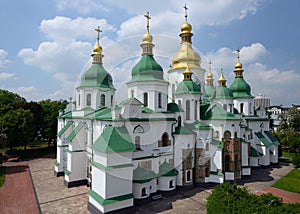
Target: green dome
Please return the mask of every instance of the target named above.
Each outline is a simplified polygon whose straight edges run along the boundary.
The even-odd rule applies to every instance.
[[[200,88],[194,81],[190,80],[183,80],[177,87],[175,93],[176,94],[201,94],[201,90]]]
[[[206,85],[205,88],[206,94],[206,98],[211,98],[212,95],[215,89],[213,85]]]
[[[251,94],[251,89],[249,85],[244,79],[243,77],[236,77],[230,87],[230,89],[232,92],[234,97],[237,98],[243,98],[254,97]]]
[[[217,86],[212,95],[212,98],[217,99],[232,99],[234,98],[232,93],[230,89],[225,86]]]
[[[150,81],[157,80],[164,81],[163,76],[163,70],[161,66],[156,62],[153,56],[154,55],[150,55],[144,54],[146,55],[142,55],[142,56],[138,63],[133,67],[132,72],[132,78],[130,82],[137,81]]]
[[[102,65],[103,64],[95,63],[91,65],[91,66],[81,77],[81,79],[80,86],[99,87],[111,88],[114,89],[111,75],[106,71]]]

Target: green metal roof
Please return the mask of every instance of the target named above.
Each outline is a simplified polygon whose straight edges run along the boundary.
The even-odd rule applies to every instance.
[[[142,112],[145,113],[152,113],[155,111],[153,110],[148,107],[144,106],[143,108],[142,106]]]
[[[169,163],[168,164],[165,160],[165,162],[159,166],[159,176],[176,176],[178,173],[176,169]]]
[[[153,56],[154,55],[150,55],[144,54],[146,55],[142,55],[142,56],[138,63],[133,67],[131,75],[132,75],[132,80],[131,78],[130,82],[147,81],[165,81],[163,78],[163,70],[161,66],[157,63]]]
[[[136,183],[143,183],[148,182],[154,178],[158,177],[157,176],[157,175],[154,171],[145,169],[146,168],[141,167],[138,165],[136,169],[133,172],[133,182]]]
[[[251,94],[251,89],[249,85],[244,79],[243,77],[236,77],[230,87],[229,87],[232,93],[235,98],[253,98],[253,96]]]
[[[70,111],[71,112],[67,112],[62,115],[61,115],[57,118],[72,118],[72,112]]]
[[[173,134],[177,134],[188,135],[193,134],[195,133],[189,130],[189,129],[183,126],[179,126],[181,127],[176,127],[174,132],[173,133]]]
[[[210,104],[208,103],[203,103],[205,104],[200,104],[200,119],[204,119],[208,108],[210,107]]]
[[[97,63],[93,63],[90,68],[86,71],[84,73],[81,77],[81,81],[79,86],[86,87],[101,87],[114,89],[113,83],[112,82],[112,78],[110,74],[105,70],[102,64]]]
[[[66,139],[68,142],[72,142],[72,141],[83,127],[84,127],[85,123],[84,122],[80,122],[70,134]]]
[[[261,132],[258,132],[254,134],[260,139],[260,140],[264,145],[265,146],[270,146],[271,145],[269,141],[265,138]]]
[[[230,89],[225,86],[217,86],[214,91],[211,97],[215,99],[232,99],[234,98],[232,93]]]
[[[211,98],[212,95],[215,89],[213,85],[206,85],[205,88],[206,94],[206,98]]]
[[[214,139],[212,139],[211,144],[214,145],[215,145],[219,148],[223,149],[224,147],[224,143],[221,141]]]
[[[210,120],[240,120],[239,118],[235,117],[232,113],[228,112],[222,108],[217,105],[214,106],[206,112],[204,117],[203,118],[203,119]]]
[[[57,137],[61,137],[64,132],[75,122],[71,121],[68,121],[66,125],[61,129],[57,135],[59,136]]]
[[[273,143],[275,145],[280,145],[280,143],[278,141],[270,131],[264,131],[264,132],[267,136]]]
[[[171,112],[183,112],[183,111],[176,103],[172,102],[173,103],[168,103],[167,106],[167,110]]]
[[[86,118],[90,119],[103,120],[111,120],[112,118],[112,114],[111,109],[107,108],[103,108],[96,110],[97,111],[91,113],[86,116]]]
[[[194,81],[190,80],[183,80],[177,87],[175,93],[176,94],[201,94],[201,92],[200,88]]]
[[[116,127],[108,126],[99,137],[95,142],[92,147],[95,151],[106,153],[120,152],[133,151],[136,149],[127,130],[125,126],[121,127]]]
[[[262,155],[262,154],[258,152],[255,148],[251,146],[251,155],[249,156],[254,157],[261,157]]]
[[[128,194],[124,195],[111,198],[107,199],[102,198],[100,195],[91,189],[88,191],[88,195],[89,195],[100,204],[103,205],[111,204],[114,203],[130,199],[134,198],[133,194]]]

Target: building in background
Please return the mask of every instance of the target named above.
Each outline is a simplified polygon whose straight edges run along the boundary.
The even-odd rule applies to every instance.
[[[254,107],[256,108],[260,106],[265,107],[263,108],[268,108],[270,105],[270,97],[265,96],[261,94],[260,94],[254,98]]]

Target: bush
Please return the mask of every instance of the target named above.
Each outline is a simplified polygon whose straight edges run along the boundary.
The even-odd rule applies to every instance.
[[[293,165],[297,168],[300,168],[300,156],[295,156],[297,157],[294,157],[292,161]]]
[[[250,214],[257,213],[255,214],[264,213],[287,213],[291,214],[294,213],[300,213],[300,204],[283,204],[279,198],[269,193],[261,196],[254,195],[249,193],[247,189],[243,187],[238,187],[237,184],[231,184],[227,182],[218,185],[213,191],[211,195],[208,196],[206,205],[208,214],[213,214],[218,213],[227,214],[237,213]]]

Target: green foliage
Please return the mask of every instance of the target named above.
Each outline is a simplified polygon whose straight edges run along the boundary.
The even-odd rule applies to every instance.
[[[5,181],[6,169],[6,167],[2,166],[0,168],[0,187],[4,185]]]
[[[0,90],[0,117],[5,114],[9,111],[14,109],[19,108],[19,107],[22,103],[26,103],[26,100],[22,97],[21,97],[17,94],[10,92],[6,90]]]
[[[56,140],[57,130],[57,121],[58,113],[60,109],[65,109],[66,105],[66,102],[58,101],[51,101],[49,98],[48,100],[44,100],[40,102],[41,107],[42,105],[43,113],[43,121],[42,130],[41,135],[42,133],[42,138],[46,139],[49,143]]]
[[[292,162],[293,164],[296,168],[300,168],[300,156],[296,156],[298,157],[293,158]]]
[[[249,193],[247,189],[243,187],[238,187],[237,184],[231,184],[227,182],[218,185],[213,191],[211,195],[208,196],[206,205],[208,214],[221,213],[223,214],[240,213],[250,214],[255,213],[287,213],[285,212],[294,213],[300,213],[300,204],[291,205],[282,204],[279,198],[271,194],[267,194],[260,196],[254,195]]]

